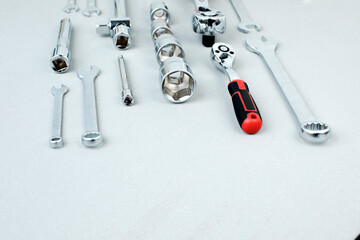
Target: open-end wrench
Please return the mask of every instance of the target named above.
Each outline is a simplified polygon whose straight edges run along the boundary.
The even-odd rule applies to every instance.
[[[268,66],[276,80],[289,104],[295,114],[300,125],[300,136],[305,140],[314,143],[321,143],[327,141],[331,135],[331,128],[326,124],[316,120],[311,111],[298,91],[290,77],[282,65],[275,52],[279,43],[267,37],[263,36],[261,40],[260,39],[248,38],[246,41],[246,46],[249,51],[257,54],[262,57]]]
[[[225,43],[215,43],[212,48],[211,53],[211,58],[216,67],[227,74],[229,78],[230,82],[228,85],[228,89],[230,94],[231,95],[236,116],[241,127],[246,133],[251,134],[255,134],[261,129],[262,125],[262,121],[260,113],[256,104],[249,90],[248,86],[245,81],[241,80],[237,72],[233,69],[233,65],[236,57],[235,52],[231,46]]]
[[[230,0],[230,1],[240,20],[240,22],[238,26],[238,30],[244,33],[250,33],[248,32],[252,29],[256,29],[254,30],[259,31],[261,30],[261,26],[253,21],[249,15],[242,1],[240,0]]]
[[[60,148],[64,146],[62,135],[62,122],[63,116],[62,118],[63,112],[63,102],[64,96],[69,90],[65,85],[61,85],[61,88],[57,88],[53,87],[51,91],[51,92],[55,97],[54,106],[53,119],[52,136],[49,142],[51,148]]]
[[[82,11],[84,12],[82,12],[84,16],[90,17],[91,15],[91,14],[95,13],[96,15],[100,15],[101,13],[101,12],[96,6],[96,0],[87,0],[87,7]]]
[[[95,85],[95,80],[100,73],[100,69],[93,65],[88,69],[79,69],[77,72],[79,79],[83,80],[84,88],[84,102],[85,124],[85,132],[82,136],[82,142],[84,146],[89,147],[95,147],[99,146],[102,142],[102,136],[98,129],[98,124],[96,104]]]
[[[63,11],[67,13],[69,13],[73,11],[76,12],[79,10],[79,7],[76,5],[75,0],[68,0],[67,4],[64,8]]]

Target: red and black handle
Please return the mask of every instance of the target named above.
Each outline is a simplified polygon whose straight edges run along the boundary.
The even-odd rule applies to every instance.
[[[255,134],[261,129],[262,125],[262,119],[260,113],[254,100],[251,95],[248,87],[245,81],[238,79],[240,80],[234,80],[229,83],[228,89],[232,98],[234,108],[237,119],[243,131],[249,134]]]

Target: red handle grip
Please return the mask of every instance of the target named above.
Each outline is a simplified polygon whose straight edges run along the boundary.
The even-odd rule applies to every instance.
[[[228,84],[228,89],[232,98],[234,108],[237,119],[243,131],[249,134],[255,134],[261,129],[262,125],[262,119],[255,102],[251,95],[248,87],[246,83],[242,80],[233,80]]]

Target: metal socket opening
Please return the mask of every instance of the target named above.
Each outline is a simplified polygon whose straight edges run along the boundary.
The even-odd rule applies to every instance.
[[[159,36],[166,34],[173,34],[171,29],[167,22],[162,21],[164,20],[157,19],[152,22],[151,31],[154,42]]]
[[[57,72],[59,73],[63,73],[67,71],[69,68],[69,63],[68,59],[65,58],[61,56],[55,56],[54,58],[53,56],[51,63],[52,61],[52,69]]]
[[[165,4],[165,3],[161,1],[159,1],[151,3],[150,10],[150,15],[151,21],[155,20],[160,19],[164,21],[169,22],[170,18],[170,14],[168,8]]]
[[[122,49],[126,49],[130,47],[131,43],[131,31],[129,27],[125,25],[121,24],[122,25],[115,26],[112,31],[113,31],[113,40],[115,47]]]
[[[165,61],[162,65],[161,72],[161,81],[162,91],[165,97],[172,102],[177,103],[181,103],[187,101],[193,94],[195,89],[196,83],[191,70],[187,63],[182,58],[174,57],[175,58],[170,58]]]

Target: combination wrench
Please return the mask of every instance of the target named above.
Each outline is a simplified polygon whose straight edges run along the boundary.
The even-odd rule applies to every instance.
[[[96,15],[100,15],[101,13],[101,12],[96,6],[96,0],[87,0],[87,7],[82,11],[84,12],[82,12],[84,16],[89,17],[91,16],[91,14],[95,13]]]
[[[79,78],[83,81],[84,87],[84,102],[85,124],[85,132],[82,136],[82,142],[84,146],[89,147],[96,147],[101,144],[103,139],[101,134],[98,129],[98,124],[96,104],[95,85],[95,79],[100,75],[100,69],[93,65],[88,69],[79,69],[77,72]]]
[[[68,0],[67,4],[64,8],[63,11],[67,13],[70,13],[72,11],[77,12],[79,9],[80,8],[76,5],[75,0]]]
[[[259,31],[261,30],[261,26],[253,21],[251,17],[249,15],[242,1],[240,0],[230,0],[230,1],[240,20],[240,22],[238,26],[238,30],[244,33],[249,33],[250,30],[253,29],[257,31]]]
[[[65,85],[61,85],[61,88],[57,88],[53,87],[51,91],[55,98],[54,105],[53,119],[52,136],[49,142],[51,148],[60,148],[64,146],[62,135],[62,129],[63,109],[63,102],[64,96],[69,90]]]
[[[300,125],[300,136],[306,141],[314,143],[322,143],[328,140],[331,135],[331,128],[327,124],[317,121],[309,108],[293,83],[290,77],[282,65],[275,52],[277,48],[278,44],[277,42],[264,36],[260,39],[250,38],[246,39],[246,46],[249,51],[257,54],[262,57],[265,62],[268,66],[292,109],[295,114]]]

